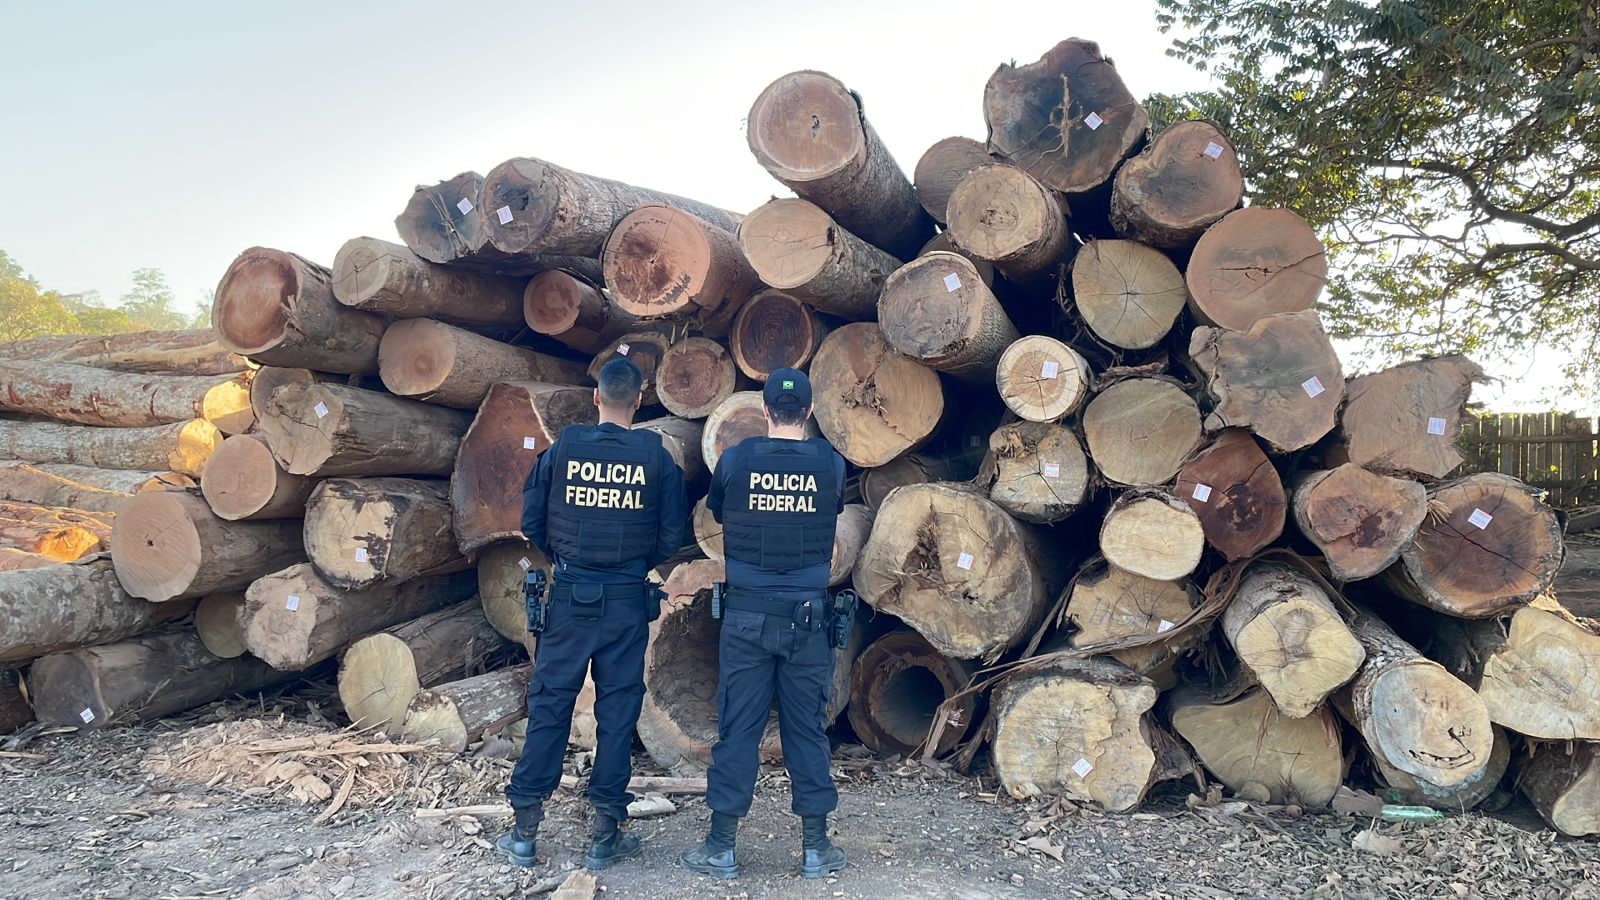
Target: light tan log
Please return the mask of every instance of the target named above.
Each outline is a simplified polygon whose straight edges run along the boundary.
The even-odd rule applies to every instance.
[[[883,335],[896,350],[928,366],[972,383],[993,383],[1000,355],[1020,336],[996,298],[965,257],[952,253],[930,253],[910,261],[890,275],[878,300],[879,319]]]
[[[880,466],[860,471],[859,488],[863,502],[871,509],[876,510],[893,490],[904,485],[943,481],[963,481],[973,477],[979,467],[979,460],[970,453],[964,451],[959,453],[932,454],[910,453],[900,456]]]
[[[948,202],[957,185],[966,174],[977,168],[991,164],[995,161],[983,142],[964,137],[948,137],[934,143],[920,158],[914,169],[913,180],[918,200],[930,217],[941,224],[947,221]]]
[[[1190,337],[1189,354],[1204,375],[1205,385],[1217,403],[1205,422],[1210,431],[1233,426],[1248,428],[1278,453],[1291,452],[1313,444],[1332,430],[1343,394],[1341,363],[1314,310],[1260,317],[1245,332],[1199,326]]]
[[[81,365],[0,359],[0,411],[87,425],[114,427],[142,427],[188,421],[197,418],[234,425],[242,409],[248,417],[248,375],[217,376],[159,375],[121,372]]]
[[[768,428],[763,411],[763,400],[761,391],[740,391],[730,395],[706,418],[700,442],[702,458],[708,471],[714,472],[718,461],[724,452],[747,438],[767,435]],[[808,419],[806,429],[807,436],[815,436],[817,432],[816,420]]]
[[[1202,322],[1237,331],[1248,331],[1263,316],[1311,310],[1322,290],[1328,273],[1324,248],[1304,220],[1289,210],[1260,207],[1248,207],[1234,211],[1205,231],[1196,244],[1185,271],[1191,309]]]
[[[345,242],[336,255],[331,273],[334,296],[346,306],[400,318],[431,318],[464,324],[518,326],[523,324],[524,280],[481,273],[459,267],[440,266],[422,259],[405,246],[369,237],[358,237]]]
[[[0,545],[45,556],[61,562],[70,562],[102,549],[109,536],[112,516],[65,508],[7,501],[0,501]]]
[[[208,651],[219,658],[226,659],[237,658],[246,652],[244,641],[242,616],[245,600],[244,592],[237,591],[209,595],[201,599],[195,609],[194,618],[195,631]]]
[[[172,471],[143,471],[130,469],[103,468],[94,466],[60,463],[24,463],[8,460],[3,464],[8,467],[25,466],[56,477],[113,493],[128,494],[195,487],[198,483],[192,476]]]
[[[452,471],[460,439],[472,420],[469,413],[333,383],[283,385],[272,393],[259,427],[276,459],[290,474],[327,476],[404,474],[422,476],[444,476]]]
[[[69,508],[94,513],[115,514],[131,498],[133,490],[110,490],[75,481],[71,477],[53,472],[45,468],[21,463],[0,466],[0,501]],[[121,477],[123,470],[90,470],[86,473],[98,477],[102,474]]]
[[[1547,823],[1563,834],[1578,837],[1600,834],[1600,744],[1585,742],[1572,744],[1543,744],[1536,747],[1530,760],[1523,764],[1518,776],[1518,785]]]
[[[316,479],[287,473],[274,458],[264,438],[257,433],[229,437],[208,460],[201,476],[201,491],[214,513],[229,521],[240,520],[303,517],[306,502],[317,483]]]
[[[310,564],[298,564],[259,578],[246,589],[246,605],[243,614],[245,643],[248,651],[278,669],[298,671],[331,657],[353,640],[469,598],[476,581],[470,572],[418,578],[403,583],[356,591],[341,590],[325,582]]]
[[[380,374],[386,388],[398,395],[441,405],[476,409],[492,384],[507,381],[537,381],[560,384],[583,384],[589,382],[582,364],[500,342],[445,323],[429,319],[405,319],[396,322],[385,332],[380,350]]]
[[[1509,767],[1511,752],[1511,740],[1504,729],[1494,726],[1492,748],[1484,775],[1473,783],[1442,789],[1419,781],[1387,764],[1380,758],[1374,757],[1373,762],[1379,777],[1388,787],[1380,792],[1385,800],[1392,803],[1429,806],[1444,810],[1464,813],[1482,804],[1496,792]]]
[[[1427,480],[1442,479],[1463,462],[1456,444],[1473,384],[1484,380],[1482,368],[1462,356],[1446,356],[1406,363],[1372,374],[1351,378],[1346,386],[1346,401],[1340,415],[1340,438],[1349,461],[1378,472]]]
[[[1165,634],[1185,619],[1198,603],[1199,594],[1189,580],[1161,581],[1130,573],[1106,563],[1103,558],[1094,557],[1081,568],[1071,584],[1061,624],[1071,624],[1077,629],[1071,638],[1071,646],[1078,648],[1105,641],[1137,636]],[[1159,687],[1170,687],[1175,680],[1170,669],[1177,656],[1197,643],[1193,638],[1185,638],[1112,651],[1108,655],[1129,668],[1156,681]]]
[[[455,539],[463,553],[469,553],[492,542],[509,539],[521,539],[522,488],[539,455],[552,444],[566,425],[596,422],[597,414],[592,389],[530,382],[506,382],[491,387],[461,442],[450,484]]]
[[[976,168],[963,177],[948,200],[949,231],[954,241],[970,253],[991,262],[1010,282],[1029,286],[1050,279],[1070,254],[1071,239],[1063,207],[1058,198],[1025,171],[1014,166],[997,164]]]
[[[871,319],[876,315],[878,295],[887,276],[902,264],[899,258],[875,247],[842,226],[818,205],[801,198],[776,198],[755,209],[739,226],[738,239],[744,253],[763,283],[783,291],[825,313],[849,320]]]
[[[129,594],[155,603],[243,588],[263,575],[304,559],[300,521],[289,519],[234,523],[217,517],[198,492],[170,491],[139,494],[118,513],[111,533],[110,548],[118,577]]]
[[[818,71],[799,71],[782,76],[763,89],[748,114],[747,141],[758,162],[779,181],[832,215],[843,227],[900,258],[910,258],[934,231],[932,223],[919,204],[913,188],[866,119],[858,98],[834,77]]]
[[[1264,452],[1248,433],[1239,429],[1227,429],[1185,464],[1179,473],[1174,490],[1194,511],[1200,520],[1208,543],[1229,560],[1247,558],[1281,538],[1289,503],[1282,479]]]
[[[616,358],[626,358],[635,365],[643,377],[642,405],[652,405],[660,403],[654,380],[661,360],[672,341],[667,334],[657,331],[642,330],[628,332],[611,341],[595,355],[587,369],[588,381],[597,382],[600,370],[605,364]]]
[[[1169,483],[1201,442],[1203,434],[1199,410],[1193,399],[1171,380],[1139,377],[1116,381],[1098,392],[1083,411],[1082,424],[1089,453],[1103,475],[1113,483],[1136,486],[1151,486]]]
[[[13,670],[0,670],[0,735],[7,735],[19,729],[34,719],[33,711],[27,699],[22,692],[20,674]]]
[[[707,334],[725,335],[738,308],[759,286],[758,277],[745,258],[732,231],[717,227],[683,210],[659,204],[647,204],[633,209],[616,224],[606,241],[602,256],[604,280],[612,298],[624,311],[640,318],[673,318]]]
[[[305,551],[320,575],[329,585],[346,590],[362,590],[385,584],[397,584],[420,576],[458,570],[467,566],[451,534],[451,515],[447,482],[390,477],[352,479],[338,478],[321,481],[306,504],[304,527]]]
[[[260,364],[353,374],[376,372],[378,364],[378,346],[385,326],[381,317],[345,307],[334,298],[330,271],[293,254],[257,246],[243,252],[228,268],[216,290],[212,308],[212,323],[223,346]]]
[[[437,742],[441,750],[453,753],[463,752],[486,731],[506,724],[526,714],[527,695],[532,666],[520,665],[418,691],[408,706],[400,733],[403,740],[414,743]]]
[[[0,343],[0,358],[81,365],[118,371],[181,375],[223,375],[244,371],[248,366],[246,359],[223,348],[212,327],[184,330],[131,332],[112,335],[59,335]]]
[[[600,288],[568,272],[551,269],[534,276],[523,291],[523,317],[527,326],[536,333],[545,334],[582,353],[593,354],[603,349],[609,342],[638,327],[638,320],[623,310]]]
[[[717,721],[718,623],[711,619],[709,593],[696,594],[726,576],[720,561],[694,560],[676,566],[663,585],[666,594],[660,618],[650,624],[650,638],[645,653],[645,696],[637,727],[640,740],[656,764],[679,776],[701,773],[709,766],[711,747],[718,738]]]
[[[707,498],[703,497],[694,504],[691,513],[691,521],[692,529],[697,545],[708,559],[721,562],[725,559],[722,531],[722,525],[716,521],[707,504]]]
[[[1413,481],[1379,475],[1348,462],[1330,470],[1306,473],[1294,490],[1294,516],[1300,531],[1322,552],[1336,581],[1352,581],[1376,576],[1398,560],[1403,549],[1411,544],[1429,511],[1425,486]]]
[[[810,370],[817,425],[842,457],[859,466],[879,466],[925,442],[944,413],[943,389],[936,372],[894,349],[875,323],[856,323],[837,328],[825,338],[812,363]]]
[[[42,422],[0,420],[0,458],[39,463],[60,463],[107,469],[128,469],[150,472],[174,471],[183,475],[198,476],[206,459],[223,439],[221,432],[212,424],[201,418],[185,422],[134,428],[110,428]]]
[[[1178,249],[1192,246],[1205,230],[1242,203],[1243,179],[1235,149],[1220,128],[1209,121],[1192,119],[1175,123],[1160,132],[1140,154],[1127,162],[1117,171],[1111,196],[1111,220],[1118,233],[1158,247]]]
[[[868,539],[874,517],[873,512],[863,504],[851,503],[845,505],[835,524],[835,533],[830,564],[829,586],[834,587],[844,584],[850,580]]]
[[[1077,411],[1089,391],[1092,372],[1089,365],[1077,351],[1057,340],[1045,335],[1026,335],[1012,342],[1001,355],[997,363],[995,377],[1000,396],[1010,410],[1025,420],[1036,422],[1053,422]]]
[[[1073,304],[1092,331],[1103,341],[1127,349],[1143,349],[1155,346],[1167,335],[1185,306],[1188,296],[1182,274],[1169,258],[1159,251],[1140,243],[1123,240],[1096,240],[1079,250],[1073,259],[1071,273]]]
[[[710,470],[705,464],[702,441],[704,430],[701,422],[669,416],[634,424],[634,428],[653,431],[660,436],[664,448],[681,471],[687,494],[693,498],[704,490],[709,478]]]
[[[723,345],[707,337],[687,337],[671,345],[660,360],[654,378],[657,394],[662,405],[675,416],[692,419],[704,418],[712,413],[736,388],[739,374],[732,357]]]
[[[728,347],[739,370],[751,378],[763,382],[771,372],[781,368],[805,369],[829,329],[815,309],[789,294],[775,289],[766,289],[757,292],[741,306],[728,335]]]
[[[1221,628],[1230,645],[1283,714],[1291,718],[1304,718],[1320,707],[1324,700],[1354,677],[1365,659],[1363,647],[1341,616],[1332,599],[1307,575],[1284,564],[1257,561],[1246,570],[1233,600],[1222,615]]]
[[[909,756],[925,743],[933,717],[946,698],[964,688],[976,669],[970,662],[946,658],[912,629],[899,629],[879,638],[864,649],[856,664],[849,688],[850,700],[846,709],[852,729],[865,746],[879,754]],[[974,720],[975,696],[967,695],[952,716],[953,722],[942,733],[936,753],[943,754],[954,748]]]
[[[61,564],[60,561],[40,554],[28,552],[9,547],[0,547],[0,572],[6,572],[42,568]]]
[[[345,382],[345,376],[314,372],[308,369],[270,366],[264,366],[256,370],[250,386],[250,402],[253,414],[258,421],[267,417],[267,403],[273,393],[281,386],[292,383],[306,386],[325,381],[334,381]]]
[[[1204,550],[1204,532],[1197,516],[1184,502],[1166,492],[1147,489],[1127,492],[1118,498],[1106,514],[1099,532],[1099,550],[1110,563],[1132,573],[1159,580],[1173,581],[1186,577],[1194,571]]]
[[[354,642],[342,655],[337,681],[340,699],[349,718],[356,727],[388,729],[403,724],[408,706],[422,688],[436,686],[480,669],[490,656],[505,646],[505,640],[488,624],[479,602],[469,600],[423,616]]]
[[[1067,427],[1057,423],[1025,422],[1010,423],[994,431],[989,438],[991,465],[985,479],[989,498],[1016,517],[1028,522],[1044,524],[1060,521],[1070,515],[1084,499],[1089,484],[1090,468],[1076,435]]]
[[[1190,689],[1174,694],[1170,703],[1172,727],[1194,750],[1201,762],[1236,796],[1264,803],[1299,805],[1308,808],[1325,808],[1342,785],[1344,772],[1339,721],[1331,711],[1323,707],[1300,719],[1282,715],[1264,690],[1254,689],[1226,703],[1211,703],[1201,691]]]
[[[118,581],[111,561],[101,557],[72,564],[58,564],[34,569],[0,572],[0,620],[6,623],[0,634],[0,663],[22,663],[33,658],[86,645],[122,640],[188,614],[190,603],[153,604],[130,597]]]
[[[544,569],[548,581],[551,576],[551,563],[545,555],[526,541],[520,539],[503,541],[484,548],[477,558],[478,597],[486,620],[505,639],[522,645],[532,659],[535,649],[533,638],[528,634],[524,590],[527,573],[535,569]]]

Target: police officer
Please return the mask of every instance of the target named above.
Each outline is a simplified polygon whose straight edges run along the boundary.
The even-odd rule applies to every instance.
[[[844,853],[827,839],[827,815],[837,807],[837,793],[829,773],[830,746],[824,731],[824,708],[830,696],[834,659],[828,624],[827,588],[836,520],[843,507],[844,461],[823,439],[806,439],[805,424],[811,412],[811,386],[804,373],[783,368],[769,375],[763,394],[769,436],[749,438],[724,453],[717,464],[706,503],[723,528],[727,590],[720,637],[719,734],[708,776],[707,802],[712,811],[710,832],[701,846],[682,855],[681,863],[692,871],[730,879],[739,873],[734,848],[738,820],[748,813],[758,769],[758,745],[776,695],[784,760],[792,785],[792,811],[803,819],[803,877],[817,878],[845,867]]]
[[[558,786],[576,697],[592,665],[598,743],[588,791],[595,818],[585,866],[597,870],[639,853],[639,839],[619,830],[627,815],[632,741],[644,694],[643,663],[649,621],[659,614],[659,602],[645,574],[680,548],[688,511],[681,473],[655,432],[629,429],[641,401],[642,374],[629,360],[616,358],[602,367],[594,394],[599,424],[567,426],[541,457],[524,485],[521,532],[554,562],[546,625],[539,638],[529,693],[526,744],[505,791],[515,814],[515,828],[497,840],[497,847],[514,865],[532,866],[544,802]]]

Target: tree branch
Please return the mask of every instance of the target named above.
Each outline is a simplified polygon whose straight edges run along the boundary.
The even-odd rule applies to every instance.
[[[1466,168],[1432,160],[1391,159],[1369,160],[1374,165],[1429,172],[1451,176],[1463,184],[1477,205],[1498,220],[1520,224],[1549,234],[1558,238],[1572,238],[1600,225],[1600,210],[1574,222],[1564,223],[1500,206],[1490,198],[1477,177]]]

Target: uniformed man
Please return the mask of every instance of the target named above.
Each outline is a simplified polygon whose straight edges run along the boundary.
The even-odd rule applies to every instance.
[[[824,709],[831,692],[835,653],[829,633],[827,590],[836,519],[843,506],[844,461],[824,440],[806,438],[805,425],[811,412],[812,389],[804,373],[782,368],[769,376],[763,394],[768,436],[749,438],[724,453],[717,464],[706,503],[723,528],[727,588],[720,636],[719,735],[708,776],[707,802],[712,811],[710,832],[701,846],[684,854],[680,862],[692,871],[730,879],[739,873],[734,847],[738,821],[749,812],[758,768],[758,746],[776,696],[784,761],[791,778],[793,812],[803,819],[803,877],[817,878],[845,867],[844,853],[827,839],[827,815],[837,807],[837,792],[830,777],[830,744],[824,732]]]
[[[515,828],[497,840],[497,847],[514,865],[529,866],[534,863],[536,834],[545,801],[558,786],[576,697],[589,670],[595,683],[596,752],[588,790],[595,817],[585,866],[597,870],[639,853],[639,838],[619,830],[627,815],[632,741],[644,694],[643,661],[649,622],[660,613],[657,597],[645,574],[680,548],[688,512],[681,472],[655,432],[630,429],[641,400],[642,374],[629,360],[615,359],[601,369],[595,394],[599,424],[567,426],[541,457],[524,485],[521,532],[554,563],[544,630],[539,637],[529,692],[526,744],[505,791],[515,814]]]

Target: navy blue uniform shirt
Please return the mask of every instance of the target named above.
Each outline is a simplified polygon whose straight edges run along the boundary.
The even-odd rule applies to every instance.
[[[824,563],[786,572],[767,570],[753,564],[729,558],[726,562],[726,584],[756,591],[795,591],[826,588],[831,564]],[[746,441],[732,447],[720,456],[710,484],[706,505],[719,523],[723,522],[723,509],[728,488],[736,476],[748,469],[743,459],[749,448]],[[826,447],[834,464],[838,489],[833,511],[836,516],[844,508],[843,487],[845,480],[845,461],[823,438],[809,438]]]

